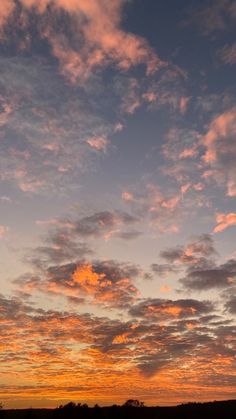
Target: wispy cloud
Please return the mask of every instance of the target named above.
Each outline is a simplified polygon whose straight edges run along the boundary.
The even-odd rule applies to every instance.
[[[95,68],[106,66],[113,63],[123,70],[127,70],[131,67],[142,63],[146,64],[148,74],[157,70],[162,64],[155,53],[151,49],[143,38],[128,32],[121,28],[122,10],[126,2],[123,0],[116,0],[115,2],[91,0],[86,1],[82,0],[73,1],[61,0],[51,1],[53,0],[37,1],[20,0],[18,6],[14,0],[7,0],[1,8],[2,15],[1,24],[3,30],[6,23],[10,21],[11,16],[21,4],[22,5],[21,16],[15,23],[22,26],[24,21],[24,29],[27,30],[30,26],[30,15],[32,12],[38,16],[40,20],[39,31],[41,38],[47,40],[51,48],[52,53],[58,60],[60,64],[62,74],[69,78],[71,82],[88,77],[91,71]],[[72,31],[62,33],[57,31],[60,21],[62,12],[68,20],[69,19]]]
[[[203,34],[208,36],[214,33],[225,31],[231,29],[233,29],[236,18],[236,8],[234,0],[208,0],[202,5],[197,5],[197,7],[192,7],[189,14],[188,18],[185,23],[191,24],[195,23],[199,28]]]
[[[228,44],[219,50],[217,55],[222,62],[222,63],[232,65],[236,64],[236,43],[231,43],[233,44]]]

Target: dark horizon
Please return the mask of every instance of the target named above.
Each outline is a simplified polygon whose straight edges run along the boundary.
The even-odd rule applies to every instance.
[[[58,403],[53,407],[30,407],[32,406],[21,408],[4,408],[4,405],[1,405],[1,411],[13,410],[17,411],[18,410],[47,410],[68,409],[87,408],[91,409],[102,408],[111,408],[115,406],[121,408],[127,407],[140,409],[145,408],[168,408],[195,405],[206,405],[219,404],[224,403],[222,404],[232,403],[236,405],[236,397],[235,399],[221,400],[210,400],[201,402],[201,401],[196,402],[194,401],[188,401],[184,403],[180,402],[174,405],[162,405],[158,404],[148,405],[143,402],[136,399],[129,399],[125,401],[125,402],[121,404],[113,403],[109,405],[100,405],[97,403],[89,405],[85,401],[81,402],[75,401],[68,401],[64,404]],[[128,406],[125,404],[130,401],[132,401],[141,403],[143,405],[135,405],[135,403]]]
[[[55,409],[34,409],[30,408],[26,409],[4,410],[0,411],[0,417],[7,419],[38,419],[69,418],[86,418],[127,419],[133,416],[138,419],[138,418],[153,419],[157,418],[166,419],[198,419],[206,414],[208,418],[217,419],[234,418],[236,413],[236,400],[221,401],[217,401],[206,403],[189,403],[176,406],[167,406],[163,407],[157,406],[146,406],[141,402],[137,400],[128,400],[121,406],[116,405],[108,406],[102,406],[96,405],[93,407],[89,407],[85,404],[77,406],[75,403],[68,403],[68,404]]]

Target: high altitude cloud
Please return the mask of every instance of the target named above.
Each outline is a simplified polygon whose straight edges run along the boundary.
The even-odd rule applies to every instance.
[[[188,24],[192,24],[194,22],[201,30],[204,35],[210,35],[215,32],[221,32],[226,30],[233,29],[236,18],[236,6],[234,0],[208,0],[203,4],[199,4],[196,9],[191,8],[191,16],[188,20]]]
[[[111,2],[107,0],[55,0],[44,0],[40,1],[36,0],[19,0],[22,7],[21,12],[24,16],[24,28],[30,25],[30,13],[34,12],[39,15],[40,27],[40,37],[47,40],[51,48],[53,54],[59,61],[62,73],[66,75],[73,82],[80,78],[84,78],[94,68],[113,63],[121,69],[126,70],[132,66],[143,63],[147,66],[147,73],[151,73],[157,69],[161,64],[156,55],[151,49],[144,39],[126,31],[121,28],[122,10],[126,2],[125,0],[116,0]],[[2,28],[10,20],[13,12],[17,15],[19,7],[14,0],[4,1],[0,11]],[[72,30],[70,36],[57,30],[60,24],[61,12],[65,13],[65,19],[69,17]],[[22,26],[22,20],[19,19],[18,24]]]
[[[218,54],[217,54],[222,63],[232,65],[236,64],[236,41],[235,43],[226,45],[218,51]]]
[[[116,118],[120,111],[127,113],[130,108],[135,109],[132,102],[133,88],[131,82],[129,103],[125,106],[125,94],[127,90],[124,86],[128,79],[124,75],[126,71],[139,64],[146,65],[148,75],[153,74],[162,64],[155,53],[144,39],[122,29],[122,21],[123,11],[126,1],[122,0],[109,1],[85,0],[58,1],[46,0],[42,1],[30,0],[3,0],[0,7],[0,43],[12,51],[12,56],[1,58],[1,68],[0,125],[2,129],[1,154],[2,182],[10,181],[25,193],[43,192],[73,187],[78,183],[77,179],[79,174],[88,168],[94,170],[95,151],[100,154],[107,152],[111,141],[110,137],[117,131],[118,122]],[[116,86],[117,82],[111,81],[111,91],[117,90],[115,96],[111,94],[109,98],[107,86],[104,86],[101,75],[95,70],[109,66],[124,76],[119,83],[119,90]],[[65,76],[64,81],[58,73],[58,66],[52,56],[58,58],[61,74]],[[108,102],[110,119],[105,117]],[[98,100],[101,105],[101,112],[97,107]],[[32,24],[32,16],[34,16],[34,28]],[[68,79],[72,82],[69,86]],[[114,111],[112,116],[111,107]]]
[[[219,108],[219,113],[213,115],[211,110],[209,114],[210,120],[206,132],[202,134],[196,130],[173,128],[166,134],[166,141],[162,148],[163,154],[167,162],[163,169],[164,173],[177,181],[181,192],[186,200],[190,195],[192,200],[196,200],[198,195],[198,201],[201,206],[205,207],[209,206],[210,202],[207,198],[206,192],[213,180],[216,186],[225,186],[227,195],[231,197],[235,196],[236,175],[234,162],[236,154],[235,145],[236,123],[236,114],[234,101],[228,99],[223,107]],[[216,103],[213,107],[217,108]]]
[[[108,137],[113,131],[112,124],[104,120],[94,108],[94,98],[79,89],[70,89],[63,80],[54,73],[55,68],[41,57],[10,57],[1,59],[0,82],[2,94],[0,98],[1,141],[1,153],[2,181],[10,181],[18,187],[22,192],[33,192],[60,189],[72,187],[78,183],[77,176],[89,167],[94,167],[94,157],[91,153],[93,149],[88,145],[87,140],[98,136]]]

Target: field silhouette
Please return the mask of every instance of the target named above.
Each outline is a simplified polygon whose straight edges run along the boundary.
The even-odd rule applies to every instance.
[[[97,405],[91,408],[84,404],[76,404],[72,402],[54,409],[38,409],[6,410],[2,409],[0,412],[0,418],[3,419],[86,419],[193,419],[236,419],[236,400],[222,401],[217,401],[205,403],[189,403],[171,407],[146,407],[143,403],[136,400],[129,400],[122,406],[115,405],[107,407],[101,407]]]

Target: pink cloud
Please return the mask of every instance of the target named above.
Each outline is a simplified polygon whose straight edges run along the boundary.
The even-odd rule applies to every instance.
[[[107,149],[109,142],[105,137],[94,137],[87,139],[86,142],[91,148],[97,151],[101,151],[105,153]]]
[[[215,234],[216,233],[221,232],[228,228],[232,226],[236,226],[236,213],[229,213],[227,214],[219,213],[216,215],[216,219],[217,225],[214,229]]]
[[[228,135],[235,134],[236,132],[236,108],[226,112],[216,117],[211,123],[208,131],[202,139],[202,144],[206,147],[206,151],[202,159],[207,163],[211,163],[216,161],[218,156],[217,148],[216,146],[218,141],[221,139],[227,140]]]
[[[191,158],[196,157],[198,153],[197,148],[198,147],[194,146],[190,148],[186,148],[179,154],[179,158],[182,159]]]
[[[180,113],[184,114],[186,112],[190,98],[191,97],[182,96],[179,101],[179,107]]]
[[[41,31],[41,36],[47,39],[52,49],[53,54],[58,58],[62,73],[74,82],[79,78],[86,78],[94,68],[113,63],[123,70],[127,70],[133,66],[140,64],[145,64],[147,74],[151,74],[164,64],[159,59],[156,54],[149,46],[145,39],[122,29],[121,24],[123,7],[127,0],[53,0],[20,0],[21,5],[24,7],[25,21],[27,21],[27,11],[34,9],[35,12],[42,15],[41,19],[43,23]],[[72,20],[75,37],[78,35],[78,39],[84,38],[81,46],[71,47],[69,39],[53,28],[50,16],[50,10],[47,19],[42,16],[46,11],[48,6],[51,6],[51,13],[53,13],[53,21],[56,13],[62,10],[68,13]],[[13,11],[16,3],[12,0],[5,0],[0,6],[0,27],[4,26]]]
[[[172,209],[170,210],[175,209],[178,204],[180,200],[180,197],[179,196],[175,196],[167,200],[163,200],[163,202],[161,204],[162,208],[163,206],[163,208]]]
[[[203,162],[210,167],[202,174],[203,178],[212,178],[219,184],[225,184],[227,189],[227,195],[232,197],[236,196],[236,169],[235,165],[236,151],[235,141],[236,129],[236,108],[232,108],[231,110],[225,112],[213,119],[206,134],[202,138],[202,143],[206,150],[203,156]]]
[[[152,103],[150,102],[155,102],[157,98],[157,93],[150,91],[151,92],[144,93],[142,96],[144,100],[147,100],[145,101]]]
[[[133,212],[145,219],[149,220],[150,224],[159,230],[159,232],[166,233],[177,233],[180,227],[179,225],[180,219],[179,219],[181,203],[181,195],[172,194],[172,195],[162,192],[159,187],[150,183],[142,187],[132,188],[132,191],[124,191],[122,194],[122,198],[125,203],[130,206]]]

